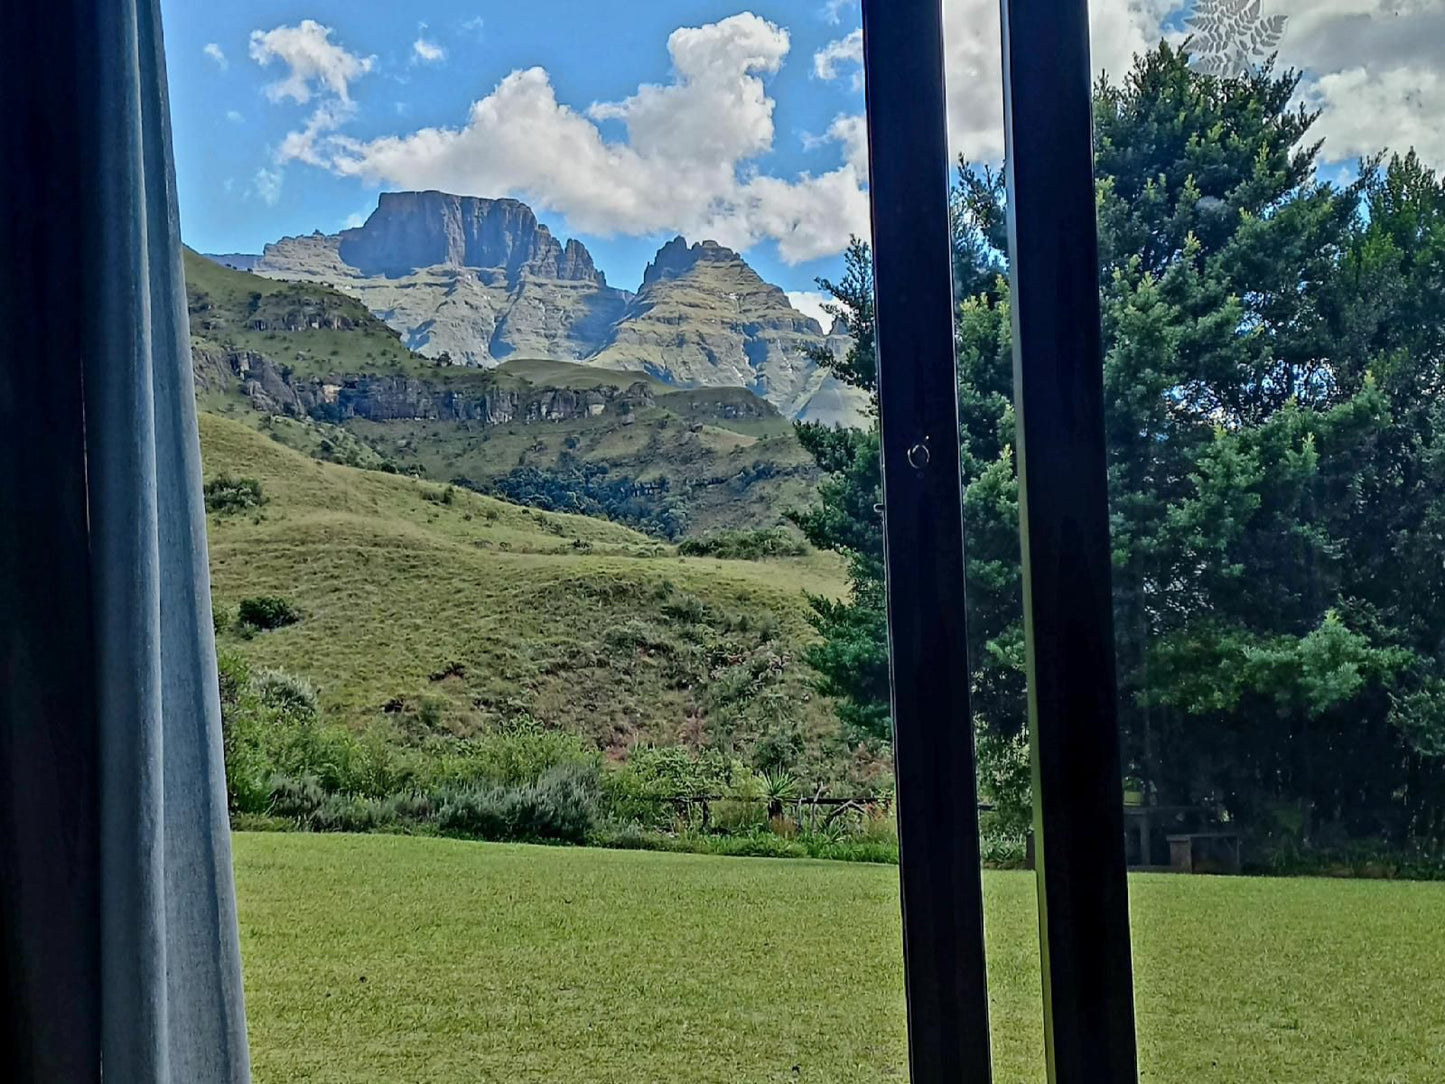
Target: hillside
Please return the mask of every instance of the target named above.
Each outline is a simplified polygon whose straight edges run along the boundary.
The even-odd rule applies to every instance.
[[[865,404],[862,395],[836,382],[810,357],[810,350],[840,347],[840,340],[792,307],[786,294],[760,277],[740,255],[709,240],[690,246],[680,236],[660,248],[635,296],[610,285],[580,240],[558,241],[526,205],[512,199],[487,199],[431,191],[383,193],[365,224],[338,233],[288,237],[267,245],[262,255],[228,254],[213,259],[267,277],[328,285],[359,300],[395,330],[407,346],[428,357],[484,368],[518,357],[581,362],[651,374],[676,387],[738,387],[752,389],[786,415],[828,423],[859,424]]]
[[[828,706],[812,694],[798,651],[810,636],[803,591],[836,594],[843,590],[840,569],[825,555],[755,562],[684,558],[652,539],[607,521],[522,508],[457,488],[314,461],[239,423],[202,413],[201,432],[205,476],[237,475],[257,479],[266,501],[258,510],[209,515],[213,589],[219,609],[232,615],[242,597],[281,595],[303,615],[294,625],[244,637],[228,619],[219,643],[259,667],[282,667],[316,683],[325,716],[362,730],[374,724],[413,738],[436,732],[467,735],[529,716],[546,727],[571,729],[616,754],[638,741],[703,743],[723,737],[740,748],[781,727],[804,735],[814,758],[823,757],[836,725]]]
[[[313,455],[355,465],[415,471],[438,481],[465,479],[467,485],[553,508],[607,514],[665,537],[779,524],[788,509],[808,503],[817,480],[816,468],[793,435],[790,423],[765,400],[742,388],[679,389],[641,372],[627,373],[556,361],[517,358],[493,369],[439,363],[413,352],[360,302],[317,282],[284,282],[226,268],[187,250],[186,263],[198,394],[204,407],[255,426],[264,424],[278,440]]]

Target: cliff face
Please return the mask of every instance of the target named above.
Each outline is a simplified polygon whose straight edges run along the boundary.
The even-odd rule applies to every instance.
[[[587,283],[605,289],[605,277],[597,270],[586,248],[578,241],[559,242],[524,203],[509,199],[490,200],[431,191],[382,193],[377,208],[362,227],[345,231],[339,236],[338,256],[362,275],[403,276],[424,268],[441,266],[501,270],[508,284],[516,287],[524,277]]]
[[[562,244],[521,202],[456,196],[438,192],[385,193],[364,225],[338,234],[288,238],[266,246],[254,269],[267,277],[326,283],[356,297],[398,331],[409,348],[434,358],[444,354],[459,363],[486,367],[512,356],[578,360],[590,354],[625,307],[629,295],[608,286],[585,246],[574,239]]]
[[[575,420],[606,415],[626,416],[654,405],[654,391],[646,382],[619,380],[619,385],[583,389],[546,387],[517,388],[501,387],[485,379],[455,381],[443,370],[435,380],[404,374],[333,374],[323,378],[301,377],[264,355],[251,351],[193,347],[192,356],[197,385],[202,391],[220,391],[236,385],[259,412],[340,423],[356,418],[376,422],[411,420],[476,422],[484,426]]]

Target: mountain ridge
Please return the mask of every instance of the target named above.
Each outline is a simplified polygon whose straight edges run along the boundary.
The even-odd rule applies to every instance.
[[[406,347],[430,358],[486,369],[514,357],[585,363],[609,369],[646,373],[677,387],[746,387],[768,400],[788,416],[827,423],[860,424],[865,409],[862,394],[837,382],[812,356],[819,350],[845,350],[846,337],[793,308],[784,290],[762,279],[740,254],[709,239],[691,244],[679,235],[665,243],[648,266],[637,293],[612,287],[581,240],[560,241],[523,201],[430,192],[384,192],[365,224],[336,233],[286,237],[266,245],[259,257],[238,253],[210,257],[216,262],[266,277],[323,283],[352,296],[399,333]]]

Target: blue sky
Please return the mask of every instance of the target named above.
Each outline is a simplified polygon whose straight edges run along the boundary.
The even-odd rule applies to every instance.
[[[339,230],[364,218],[382,189],[425,188],[525,199],[558,235],[581,237],[614,284],[634,289],[656,247],[676,233],[740,248],[764,276],[793,292],[811,292],[815,275],[835,276],[848,235],[868,230],[858,0],[537,0],[503,5],[490,0],[414,0],[410,3],[325,0],[163,0],[184,236],[202,251],[254,251],[284,234]],[[1299,98],[1322,113],[1313,135],[1325,138],[1325,177],[1349,172],[1362,154],[1413,147],[1437,170],[1445,161],[1445,0],[1260,0],[1260,17],[1285,16],[1280,63],[1305,71]],[[943,0],[950,142],[974,161],[997,161],[1003,149],[997,0]],[[1094,67],[1116,75],[1162,35],[1177,37],[1193,6],[1216,0],[1091,0],[1090,11]]]
[[[264,66],[252,58],[252,33],[314,21],[332,31],[326,41],[369,63],[369,70],[347,81],[348,117],[334,131],[359,141],[409,134],[426,126],[461,128],[473,101],[484,98],[512,71],[540,66],[549,76],[557,101],[581,112],[595,102],[623,102],[643,84],[668,84],[671,70],[667,38],[680,26],[706,26],[739,13],[739,4],[694,0],[534,0],[525,4],[423,0],[407,4],[325,0],[197,3],[193,0],[165,0],[164,13],[183,230],[188,243],[205,251],[259,251],[263,243],[288,234],[338,230],[369,212],[379,191],[403,185],[367,176],[344,176],[298,159],[279,164],[276,153],[290,132],[302,130],[324,92],[314,84],[305,103],[266,92],[286,75],[285,61],[275,56]],[[862,93],[844,64],[832,80],[815,76],[813,54],[857,28],[857,6],[807,2],[749,4],[747,9],[787,32],[789,49],[776,70],[760,76],[773,103],[771,148],[740,163],[742,170],[792,180],[805,171],[820,175],[841,166],[848,149],[838,141],[819,141],[837,116],[861,113]],[[663,241],[693,223],[678,221],[649,230],[577,230],[561,210],[538,208],[541,219],[563,236],[580,235],[614,284],[634,289],[648,260]],[[836,254],[787,263],[774,241],[764,237],[748,248],[748,257],[765,276],[791,290],[811,289],[814,275],[836,272]],[[626,140],[624,122],[605,118],[595,123],[606,140]],[[529,196],[525,193],[478,190],[471,194]]]

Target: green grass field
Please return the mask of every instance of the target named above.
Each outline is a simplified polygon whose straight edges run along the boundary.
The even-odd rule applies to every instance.
[[[257,1084],[306,1081],[380,1084],[669,1082],[747,1084],[906,1080],[896,868],[867,865],[495,845],[388,836],[236,835],[235,848],[252,1048]],[[1419,883],[1138,876],[1131,881],[1142,1080],[1151,1084],[1436,1084],[1445,1068],[1445,886]],[[1004,1084],[1043,1081],[1039,983],[1031,874],[986,873],[996,1079]]]

